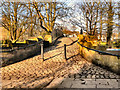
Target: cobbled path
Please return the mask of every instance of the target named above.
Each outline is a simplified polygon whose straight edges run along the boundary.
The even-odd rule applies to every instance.
[[[56,78],[65,77],[69,76],[68,75],[68,74],[73,73],[73,74],[78,71],[79,71],[82,66],[83,68],[84,63],[87,63],[87,61],[82,58],[79,54],[79,50],[77,44],[77,43],[72,44],[74,45],[68,46],[67,47],[67,58],[70,58],[66,61],[64,58],[64,49],[63,45],[65,44],[69,45],[70,44],[74,41],[78,39],[76,38],[71,38],[73,39],[67,38],[61,38],[63,39],[59,39],[56,45],[45,49],[44,57],[44,61],[42,61],[41,56],[42,55],[38,55],[28,59],[22,61],[8,66],[4,67],[1,68],[2,84],[2,88],[43,88],[45,87]]]
[[[120,76],[103,68],[99,66],[97,66],[93,64],[84,64],[84,65],[79,72],[79,73],[72,75],[70,75],[57,86],[56,88],[78,88],[83,90],[85,89],[82,89],[83,88],[88,89],[92,88],[91,90],[94,88],[96,90],[96,88],[101,88],[102,90],[106,89],[104,90],[108,89],[106,90],[118,90],[118,89],[120,90]]]
[[[44,50],[44,62],[41,58],[41,55],[38,55],[33,57],[14,64],[4,67],[1,68],[1,73],[0,71],[2,82],[2,86],[0,86],[4,89],[5,88],[44,88],[42,89],[55,87],[60,88],[80,88],[80,85],[83,84],[85,84],[81,87],[86,87],[91,88],[89,87],[95,88],[99,88],[98,84],[95,83],[100,81],[96,80],[98,79],[113,79],[114,83],[118,83],[119,79],[118,80],[119,76],[111,72],[94,65],[88,62],[83,58],[79,55],[79,48],[76,42],[72,45],[69,44],[73,43],[73,41],[77,40],[77,38],[69,38],[65,37],[67,38],[62,38],[58,40],[54,46],[49,47]],[[64,44],[70,45],[68,46],[67,47],[67,56],[68,60],[65,60],[64,57]],[[109,80],[107,81],[106,81],[109,87],[111,85]],[[90,83],[91,83],[90,79],[92,79],[92,80],[93,85],[89,84]],[[87,80],[88,78],[88,81],[84,81]]]
[[[120,76],[115,74],[116,73],[113,73],[109,71],[107,71],[107,70],[100,67],[92,64],[90,65],[83,64],[85,65],[82,68],[79,72],[79,73],[73,75],[69,75],[66,79],[62,81],[60,85],[57,86],[57,88],[90,88],[88,89],[93,88],[104,88],[106,90],[106,89],[109,90],[115,90],[113,89],[117,90],[120,89]]]

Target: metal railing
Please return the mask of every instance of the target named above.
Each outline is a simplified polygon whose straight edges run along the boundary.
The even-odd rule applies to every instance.
[[[64,59],[67,60],[70,58],[67,58],[67,46],[70,46],[77,42],[79,40],[75,40],[77,41],[74,41],[68,45],[64,44],[65,45],[57,48],[51,49],[53,50],[63,48],[64,49],[63,53],[64,51]],[[43,44],[41,44],[41,58],[44,62],[45,59],[44,58],[44,51]],[[53,47],[55,44],[54,42]],[[58,39],[59,39],[59,38],[58,37]]]
[[[88,50],[92,50],[97,52],[102,55],[108,55],[117,56],[118,60],[120,57],[120,55],[113,54],[106,52],[93,49],[89,48],[85,46],[84,46],[78,42],[78,44],[82,46],[83,47],[87,48]]]

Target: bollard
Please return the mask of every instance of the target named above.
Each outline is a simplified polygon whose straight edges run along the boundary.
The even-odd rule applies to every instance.
[[[41,44],[41,57],[44,62],[44,52],[43,41]]]
[[[67,59],[66,54],[66,44],[64,44],[64,58]]]

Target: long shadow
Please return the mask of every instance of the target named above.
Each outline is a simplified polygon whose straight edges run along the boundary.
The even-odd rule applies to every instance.
[[[77,42],[77,39],[76,41],[74,41],[70,44],[65,46],[70,46]],[[63,46],[56,48],[55,49],[59,49],[65,47]],[[54,50],[54,49],[53,49],[53,50]]]
[[[57,54],[49,58],[43,60],[45,61],[49,59],[54,58],[54,57],[59,55],[63,53],[58,53],[60,54]]]
[[[4,54],[4,53],[8,53],[9,54],[9,53],[12,53],[12,51],[14,51],[14,49],[16,50],[23,49],[25,48],[33,45],[34,46],[33,44],[31,44],[27,46],[21,44],[18,47],[14,47],[14,49],[8,50],[8,48],[5,48],[6,49],[6,51],[2,51],[2,49],[0,49],[1,51],[0,54],[2,54],[3,53]],[[11,64],[13,64],[25,60],[25,59],[28,59],[41,54],[41,50],[39,52],[37,52],[32,55],[29,56],[23,59],[17,61],[15,60],[15,61],[13,61],[11,63],[5,64],[2,65],[0,64],[0,66],[4,67]],[[49,48],[52,47],[53,45],[49,45],[49,46],[48,45],[47,46],[45,45],[43,48],[44,48],[44,53],[50,51],[50,50],[47,50],[47,48]],[[56,43],[55,44],[58,44],[61,43],[61,41],[58,41],[56,40]],[[6,58],[6,57],[1,57],[1,60],[2,58]],[[35,44],[37,44],[36,42]],[[53,50],[52,48],[51,50]],[[10,59],[9,61],[11,61]],[[15,45],[14,46],[15,46]],[[45,50],[46,49],[46,50]]]
[[[56,46],[58,45],[53,45],[58,48],[50,49],[53,50],[63,48],[64,46],[58,47]],[[74,40],[71,44],[67,45],[66,46],[70,46],[77,42],[77,39],[75,42]],[[60,42],[56,44],[59,44],[61,41],[56,41],[58,42]],[[46,49],[46,51],[47,51],[47,50]],[[49,51],[49,50],[48,49],[48,51]]]
[[[54,75],[55,73],[56,72],[57,72],[63,69],[65,67],[63,66],[57,69],[56,70],[54,73],[50,73],[49,75],[45,75],[45,76],[37,78],[38,77],[34,78],[34,81],[39,79],[40,80],[42,79],[40,78],[44,78],[49,76],[49,77]],[[45,59],[46,60],[50,59],[63,53],[58,53],[60,54],[57,54],[49,58]],[[74,58],[72,57],[76,56],[78,55],[74,55],[70,57],[67,59]],[[32,57],[40,54],[41,53],[38,54],[37,52],[37,54],[30,57],[28,58],[32,58]],[[57,49],[64,47],[65,46],[60,46],[62,47],[54,48]],[[31,83],[33,80],[31,82],[31,80],[28,82],[26,83]],[[23,84],[22,82],[21,86]],[[27,57],[26,59],[28,59]],[[60,42],[59,41],[59,43],[60,43]],[[58,44],[58,43],[57,42],[57,44]],[[48,46],[48,48],[49,48],[49,47]],[[53,49],[53,50],[54,50],[55,49]],[[46,52],[47,52],[47,51],[46,50]],[[21,59],[21,61],[22,61],[22,60]],[[23,80],[24,82],[24,79]],[[45,87],[45,86],[44,85],[44,87]]]
[[[60,49],[60,48],[63,48],[64,46],[58,47],[58,48],[52,48],[50,50],[47,50],[47,48],[49,48],[53,46],[57,47],[59,43],[61,43],[61,41],[59,41],[60,38],[56,40],[56,42],[54,43],[54,45],[51,45],[51,46],[47,47],[46,48],[44,47],[44,49],[46,49],[46,50],[44,50],[44,53],[50,51],[50,50]],[[36,53],[35,54],[18,61],[15,61],[8,64],[2,65],[2,67],[8,66],[7,65],[11,65],[11,64],[17,63],[17,62],[23,61],[23,60],[29,59],[35,56],[40,55],[41,54],[41,51]],[[72,40],[73,42],[70,44],[65,46],[69,46],[75,43],[75,42],[77,42],[77,40],[75,41]],[[44,60],[47,60],[51,58],[48,58]],[[56,56],[51,57],[52,58]],[[60,55],[61,53],[60,54],[57,54]],[[62,37],[61,37],[62,38]],[[57,55],[56,55],[57,56]]]
[[[63,66],[55,70],[55,72],[42,76],[38,78],[39,77],[33,78],[35,79],[31,81],[31,80],[28,82],[26,83],[30,83],[37,80],[40,80],[47,77],[54,76],[56,72],[58,72],[65,68],[64,64]],[[54,77],[48,84],[41,88],[41,90],[50,84],[54,79]],[[59,54],[57,54],[52,57],[45,59],[46,60],[47,60],[61,54],[60,52]],[[68,58],[69,59],[74,57],[75,56],[80,55],[78,54],[76,55],[74,55]],[[21,86],[23,84],[22,82]],[[68,66],[67,64],[66,66]],[[63,75],[63,77],[64,77],[64,76]],[[65,78],[66,78],[66,77],[65,76]],[[24,82],[24,79],[23,80]]]
[[[43,60],[45,60],[45,61],[49,59],[54,58],[54,57],[59,55],[63,53],[62,52],[60,53],[55,55],[49,58]],[[72,56],[68,58],[67,59],[67,60],[79,55],[81,55],[79,53],[77,54]]]
[[[77,54],[72,56],[66,59],[68,60],[76,56],[81,55],[79,53]]]
[[[70,44],[66,46],[68,46],[72,45],[78,41],[77,39],[76,41],[74,41]]]
[[[60,53],[56,55],[49,58],[45,59],[45,61],[52,58],[61,54],[63,53]],[[78,40],[75,41],[71,40],[74,41],[70,44],[65,46],[69,46],[72,45],[78,41]],[[54,43],[55,47],[57,47],[57,44],[61,43],[61,41],[60,41],[56,41],[55,45]],[[57,48],[51,49],[52,50],[59,49],[65,47],[63,46]],[[74,58],[72,57],[76,56],[80,54],[78,54],[76,55],[74,55],[66,59]],[[48,50],[44,51],[46,52],[50,50]],[[38,55],[41,53],[37,54]]]

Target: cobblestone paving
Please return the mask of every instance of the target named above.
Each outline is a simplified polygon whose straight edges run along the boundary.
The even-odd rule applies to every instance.
[[[2,82],[2,88],[43,88],[47,86],[53,81],[57,78],[59,78],[58,79],[62,77],[63,78],[67,77],[69,74],[74,75],[72,74],[78,73],[79,69],[83,67],[85,63],[87,64],[91,64],[89,63],[79,55],[79,53],[77,43],[74,44],[70,46],[67,46],[67,58],[70,58],[66,61],[64,58],[64,49],[63,45],[65,44],[69,44],[68,45],[74,41],[72,40],[77,40],[77,38],[71,38],[73,39],[67,38],[61,38],[63,39],[59,39],[56,45],[57,46],[55,46],[50,47],[46,49],[45,48],[44,61],[42,61],[41,56],[42,55],[38,55],[28,59],[22,61],[8,66],[4,67],[1,68],[2,76],[1,74]]]
[[[116,73],[113,73],[109,71],[107,71],[107,70],[95,65],[91,64],[92,65],[84,65],[83,67],[79,72],[79,73],[73,75],[69,75],[67,79],[64,80],[61,84],[56,87],[58,88],[110,88],[112,90],[112,88],[120,88],[120,76],[115,74]]]
[[[63,45],[66,44],[68,45],[72,43],[74,41],[78,39],[76,38],[61,38],[63,39],[59,39],[56,45],[45,49],[44,60],[43,62],[40,55],[38,55],[33,57],[14,64],[4,67],[1,68],[1,72],[0,72],[2,80],[2,88],[50,88],[54,87],[61,88],[101,88],[109,87],[107,88],[118,88],[119,76],[109,71],[103,69],[88,62],[79,55],[79,48],[75,42],[72,46],[67,46],[67,56],[68,60],[65,60],[64,57],[64,49]]]

